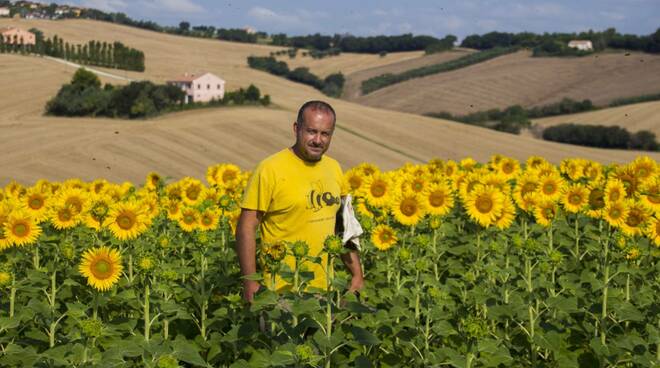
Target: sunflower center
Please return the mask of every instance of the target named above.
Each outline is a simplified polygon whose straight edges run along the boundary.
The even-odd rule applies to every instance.
[[[604,202],[604,198],[603,193],[600,189],[595,189],[590,192],[589,197],[589,205],[590,205],[592,209],[599,209],[603,208],[605,204]]]
[[[203,225],[210,226],[213,222],[211,217],[209,216],[203,216],[201,221]]]
[[[536,184],[534,183],[525,183],[523,186],[521,191],[523,196],[526,194],[533,192],[536,190]]]
[[[117,218],[116,222],[119,227],[124,230],[128,230],[130,229],[134,226],[135,222],[135,216],[131,214],[125,213],[121,213]]]
[[[430,196],[429,201],[432,207],[441,207],[445,202],[445,196],[443,192],[440,192],[436,191],[438,192],[433,192]]]
[[[183,220],[185,223],[189,225],[194,223],[195,221],[195,216],[190,214],[186,214],[185,216],[184,214]]]
[[[351,187],[352,190],[359,188],[361,185],[361,179],[356,176],[354,176],[349,179],[349,183]]]
[[[382,182],[376,182],[371,186],[370,191],[372,195],[372,196],[378,198],[384,196],[386,192],[386,184]]]
[[[195,186],[192,186],[186,189],[186,195],[189,199],[196,200],[198,197],[201,189]]]
[[[637,227],[642,221],[642,219],[639,213],[635,211],[630,213],[626,221],[626,224],[631,227]]]
[[[390,233],[388,232],[382,232],[379,236],[380,241],[385,243],[389,242],[392,238]]]
[[[660,193],[656,192],[655,193],[651,193],[647,195],[647,197],[648,201],[654,204],[660,204]]]
[[[92,264],[91,270],[94,276],[99,279],[106,279],[112,275],[112,264],[104,259],[100,259]]]
[[[64,222],[69,221],[72,219],[72,214],[68,207],[66,208],[64,208],[59,211],[58,212],[58,216],[59,220]]]
[[[27,224],[23,223],[19,223],[15,225],[14,226],[12,230],[13,234],[19,237],[23,237],[26,236],[29,232],[29,228]]]
[[[222,178],[223,182],[225,182],[225,183],[235,179],[236,177],[236,172],[229,170],[228,170],[223,173]]]
[[[642,167],[640,167],[637,172],[637,176],[642,178],[646,178],[648,176],[649,172],[650,171],[646,169],[648,168]]]
[[[545,183],[543,187],[543,191],[546,195],[550,195],[554,193],[556,191],[556,187],[554,183]]]
[[[416,192],[420,192],[423,188],[424,187],[423,183],[419,181],[415,181],[412,186],[412,189]]]
[[[619,191],[616,191],[616,190],[612,192],[611,191],[610,200],[614,202],[614,201],[618,201],[620,197],[620,195]]]
[[[553,208],[548,207],[543,210],[543,214],[545,218],[550,219],[552,219],[554,216],[555,212]]]
[[[475,205],[478,211],[482,213],[488,213],[492,210],[493,206],[493,202],[491,198],[487,197],[479,197],[476,201]]]
[[[74,211],[76,214],[81,212],[83,207],[82,202],[77,198],[73,197],[66,200],[65,204],[72,207],[74,210]]]
[[[514,170],[514,166],[510,163],[506,162],[502,167],[502,171],[507,174],[511,174]]]
[[[574,205],[578,205],[582,202],[582,198],[580,194],[574,193],[575,194],[571,194],[569,198],[569,202]]]
[[[406,216],[413,216],[417,211],[417,204],[415,200],[413,199],[406,199],[401,202],[400,209],[402,213]]]
[[[31,197],[29,201],[29,207],[34,210],[37,210],[43,207],[44,203],[43,199],[37,196],[33,196],[35,197]]]

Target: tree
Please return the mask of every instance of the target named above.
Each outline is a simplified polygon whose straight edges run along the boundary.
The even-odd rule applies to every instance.
[[[90,88],[88,87],[96,88],[100,88],[101,82],[97,75],[91,72],[84,68],[79,68],[73,76],[71,81],[71,85],[77,87],[81,89]]]
[[[188,33],[190,29],[190,23],[186,21],[183,21],[179,23],[179,32],[183,34]]]

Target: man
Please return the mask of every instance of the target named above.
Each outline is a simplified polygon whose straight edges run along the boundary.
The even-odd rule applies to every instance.
[[[263,160],[254,171],[247,185],[241,205],[242,209],[236,230],[237,250],[242,276],[256,273],[256,229],[260,228],[263,242],[268,243],[279,241],[306,241],[310,248],[310,255],[315,256],[322,251],[325,238],[334,233],[336,216],[341,204],[342,173],[339,164],[333,159],[324,155],[330,145],[335,126],[336,114],[330,105],[321,101],[309,101],[300,108],[297,118],[293,125],[293,131],[296,137],[295,144]],[[341,257],[352,276],[349,291],[357,291],[364,285],[358,252],[353,248]],[[315,277],[310,283],[311,287],[326,288],[326,283],[324,265],[310,265]],[[258,282],[244,279],[243,284],[245,301],[251,302],[255,293],[261,287]]]

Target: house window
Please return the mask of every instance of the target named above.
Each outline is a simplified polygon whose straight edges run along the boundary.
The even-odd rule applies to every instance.
[[[217,86],[218,91],[219,90],[221,89],[221,85],[219,83]]]
[[[197,87],[199,89],[201,89],[201,84],[198,84]]]
[[[207,84],[207,90],[210,90],[210,84]]]

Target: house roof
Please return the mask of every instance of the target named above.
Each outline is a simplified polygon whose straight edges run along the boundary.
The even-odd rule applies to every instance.
[[[572,40],[568,43],[573,44],[589,44],[592,42],[589,40]]]
[[[192,82],[200,78],[205,75],[209,74],[214,77],[224,82],[225,81],[209,72],[202,72],[198,73],[185,73],[185,74],[172,79],[168,80],[168,82]]]

